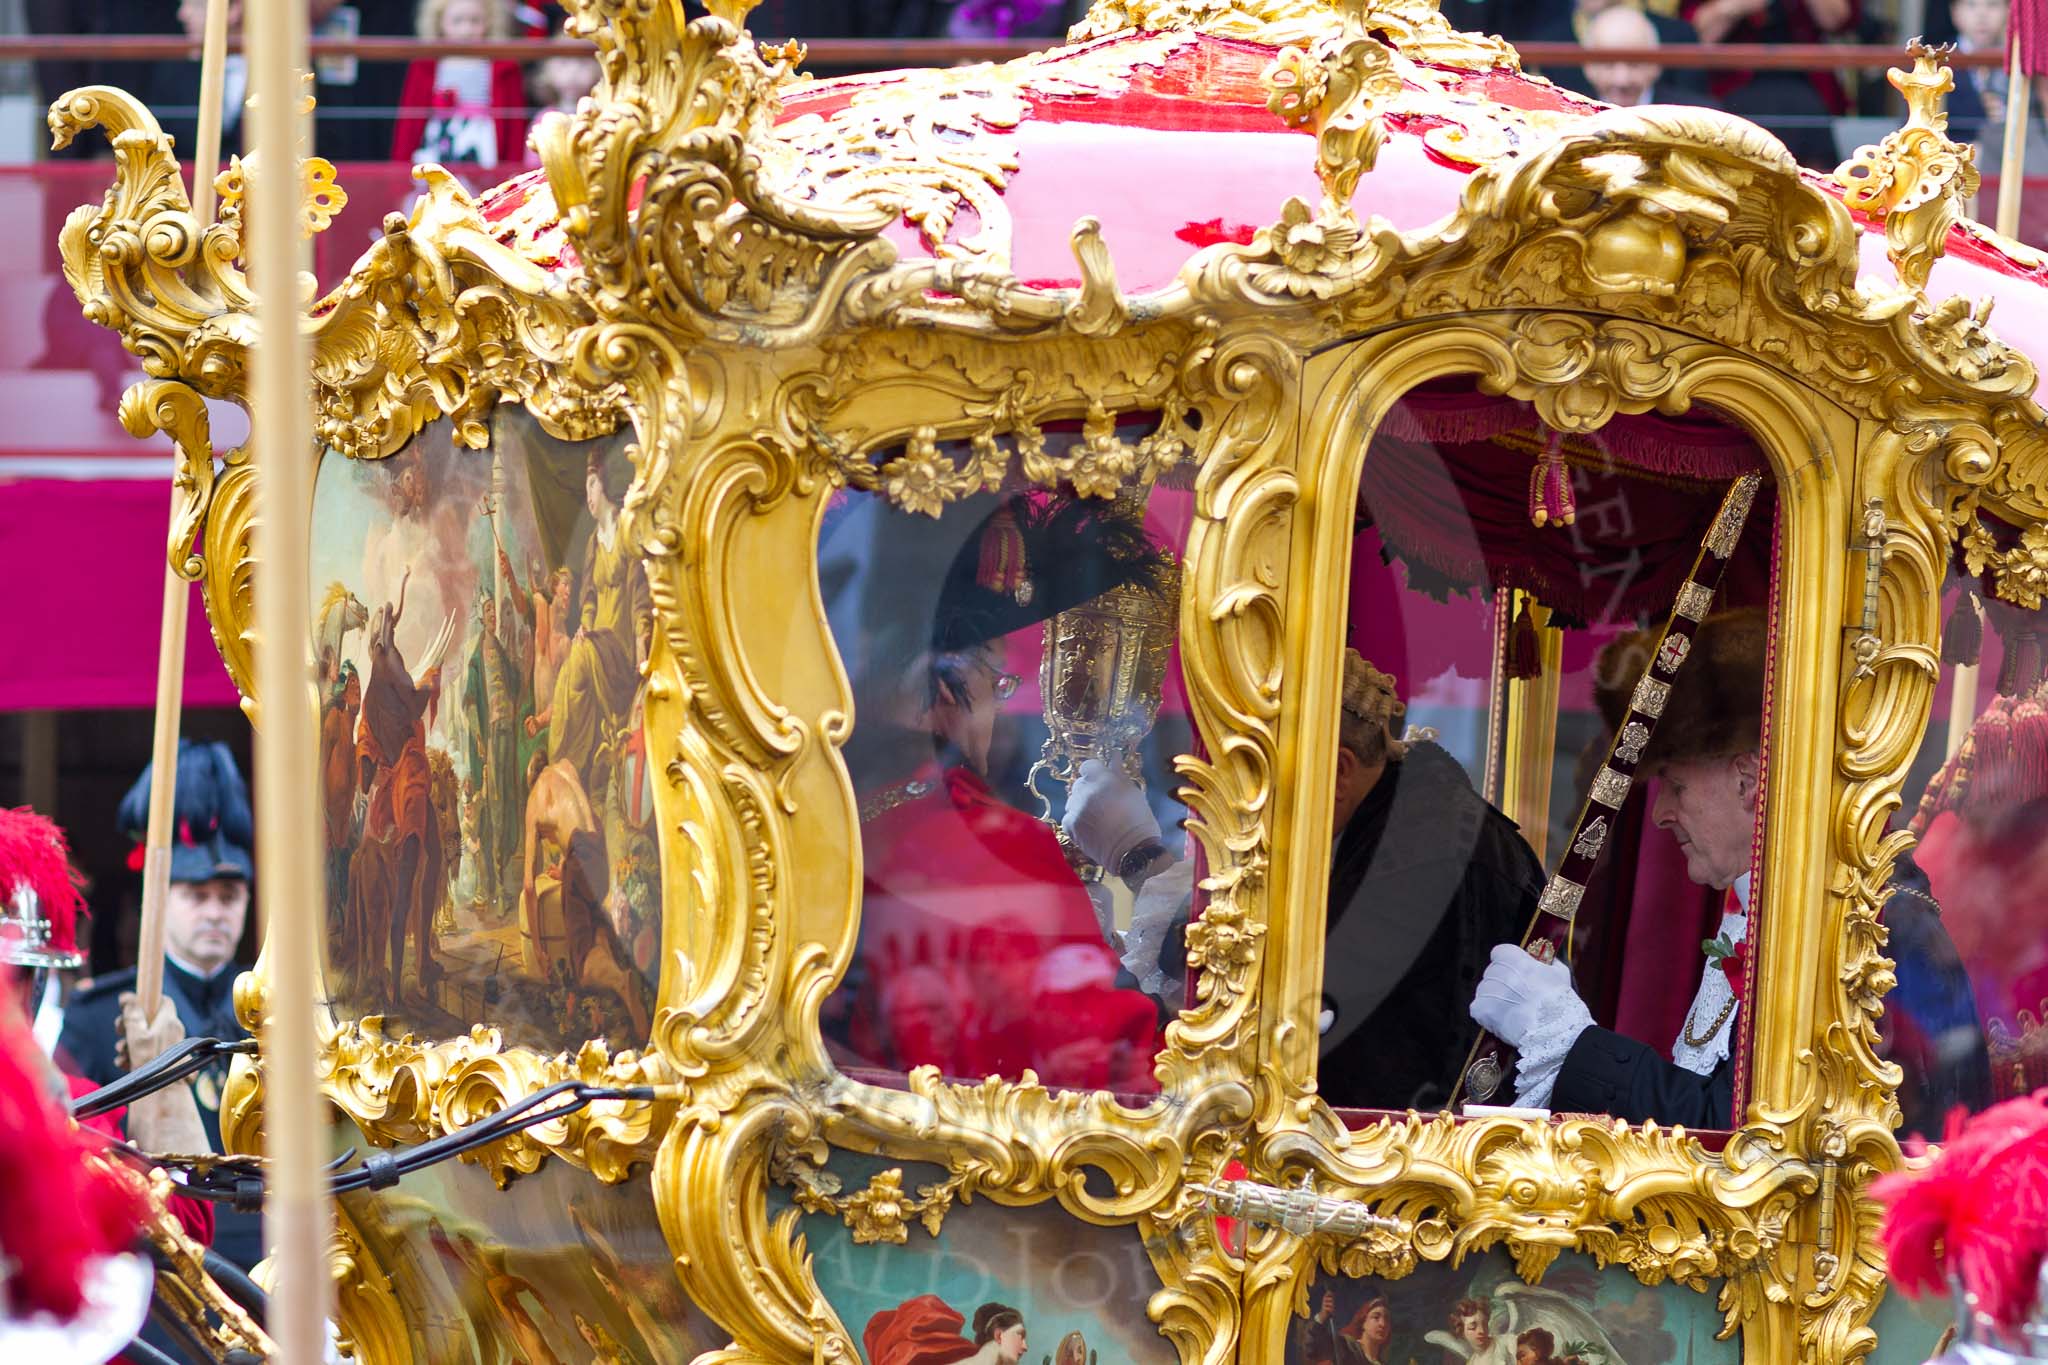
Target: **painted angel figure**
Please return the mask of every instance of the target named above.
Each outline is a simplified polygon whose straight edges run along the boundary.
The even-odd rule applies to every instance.
[[[1504,1307],[1496,1308],[1488,1297],[1461,1299],[1448,1314],[1448,1330],[1432,1330],[1424,1336],[1427,1341],[1470,1365],[1514,1365],[1515,1351],[1514,1333],[1509,1328],[1508,1310]]]
[[[1068,1332],[1059,1342],[1056,1351],[1043,1359],[1043,1365],[1096,1365],[1096,1353],[1088,1348],[1084,1335],[1078,1329]]]
[[[1574,1359],[1582,1365],[1628,1365],[1588,1307],[1578,1299],[1551,1289],[1512,1281],[1496,1285],[1489,1296],[1464,1299],[1452,1311],[1449,1331],[1432,1330],[1425,1339],[1471,1365],[1562,1365]]]

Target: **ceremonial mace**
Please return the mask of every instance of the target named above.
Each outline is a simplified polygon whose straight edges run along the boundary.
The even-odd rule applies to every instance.
[[[1737,478],[1727,491],[1632,692],[1627,714],[1611,739],[1608,752],[1581,807],[1557,870],[1550,876],[1521,945],[1540,960],[1552,960],[1562,946],[1569,957],[1570,936],[1577,910],[1634,780],[1637,768],[1665,709],[1674,681],[1689,655],[1699,626],[1709,612],[1750,513],[1762,476],[1752,473]],[[1475,1102],[1489,1102],[1507,1076],[1507,1045],[1482,1030],[1472,1047],[1448,1103],[1453,1108],[1468,1089]]]

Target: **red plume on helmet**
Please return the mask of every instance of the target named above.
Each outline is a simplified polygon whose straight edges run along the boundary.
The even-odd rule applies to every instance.
[[[66,837],[54,823],[27,807],[0,811],[0,962],[28,968],[73,968],[84,961],[78,945],[78,922],[85,905],[71,871]]]
[[[67,1321],[87,1308],[94,1263],[130,1249],[148,1209],[140,1178],[91,1156],[97,1141],[73,1124],[46,1089],[36,1047],[25,1020],[10,1008],[0,1010],[0,1347],[11,1341],[10,1320],[46,1313]]]
[[[2048,1240],[2048,1092],[2004,1101],[1969,1119],[1952,1118],[1943,1149],[1926,1168],[1886,1175],[1873,1185],[1873,1196],[1888,1206],[1883,1232],[1888,1266],[1895,1283],[1910,1296],[1947,1293],[1952,1276],[1971,1297],[1977,1311],[2004,1333],[2013,1334],[2029,1317]]]

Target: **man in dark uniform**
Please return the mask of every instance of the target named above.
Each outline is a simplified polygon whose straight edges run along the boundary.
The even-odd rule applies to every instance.
[[[1761,608],[1722,612],[1703,621],[1642,760],[1642,771],[1657,782],[1649,819],[1678,840],[1691,881],[1726,893],[1718,934],[1707,942],[1691,1007],[1668,1052],[1594,1024],[1563,961],[1540,962],[1516,945],[1498,947],[1470,1007],[1475,1020],[1518,1050],[1517,1103],[1697,1128],[1721,1128],[1733,1123],[1734,1062],[1746,976],[1739,964],[1748,933],[1762,778],[1762,726],[1768,621]],[[1960,970],[1922,875],[1902,858],[1884,918],[1903,951],[1897,960],[1900,989],[1888,1006],[1914,1008],[1923,1018],[1975,1017],[1968,979]],[[1957,1102],[1976,1108],[1989,1099],[1989,1068],[1980,1042],[1974,1053],[1927,1071],[1908,1053],[1897,1058],[1911,1073],[1903,1090],[1907,1127],[1932,1132],[1940,1114]],[[1621,637],[1604,650],[1596,667],[1596,693],[1611,729],[1622,720],[1657,637],[1645,630]]]
[[[173,1004],[186,1037],[246,1038],[234,1010],[235,954],[247,922],[250,898],[252,822],[247,788],[226,744],[180,741],[169,891],[165,906],[164,997]],[[132,967],[82,984],[66,1010],[56,1058],[69,1071],[97,1085],[116,1080],[125,1069],[116,1047],[123,1004],[134,993],[136,973]],[[214,1246],[228,1259],[247,1271],[262,1258],[261,1219],[220,1207]],[[220,1101],[228,1070],[224,1060],[188,1081],[209,1143],[220,1151]],[[139,842],[145,835],[152,772],[147,769],[122,801],[120,826]]]
[[[1477,1031],[1462,1008],[1496,944],[1514,944],[1533,917],[1543,886],[1543,869],[1513,822],[1481,798],[1456,760],[1431,741],[1403,743],[1398,737],[1406,714],[1391,677],[1347,649],[1341,705],[1334,850],[1328,906],[1319,1091],[1333,1106],[1431,1110],[1445,1105]]]

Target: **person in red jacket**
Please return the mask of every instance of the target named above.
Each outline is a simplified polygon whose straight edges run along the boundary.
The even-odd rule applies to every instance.
[[[939,543],[939,558],[924,554],[917,581],[882,584],[880,621],[869,640],[854,739],[847,751],[860,799],[864,883],[859,943],[841,1040],[855,1059],[895,1071],[930,1064],[952,1078],[1015,1077],[1030,1068],[1048,1085],[1151,1092],[1161,1010],[1152,996],[1118,985],[1118,960],[1098,911],[1055,827],[1004,800],[990,784],[990,756],[1002,707],[1019,682],[1006,668],[1005,638],[1128,582],[1157,583],[1169,563],[1139,529],[1074,500],[982,498],[950,509],[941,521],[884,510],[873,544]],[[1125,779],[1093,764],[1069,795],[1068,839],[1089,861],[1135,885],[1173,864],[1140,792]]]
[[[407,68],[394,135],[392,158],[414,164],[473,165],[484,168],[520,165],[524,159],[526,96],[522,69],[519,63],[478,57],[445,57],[413,62]],[[473,42],[510,36],[511,12],[503,0],[422,0],[419,11],[419,35],[428,41]]]

